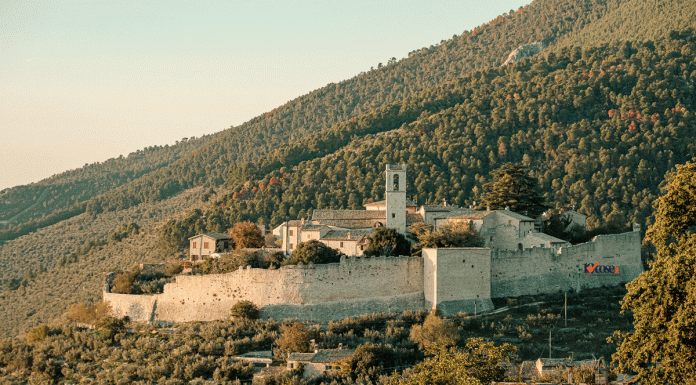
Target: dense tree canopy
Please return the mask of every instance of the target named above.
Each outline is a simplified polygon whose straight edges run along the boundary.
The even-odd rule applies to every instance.
[[[548,208],[538,190],[538,182],[528,175],[528,170],[524,167],[507,163],[499,168],[491,172],[493,180],[483,185],[484,193],[482,197],[482,205],[489,207],[493,210],[509,209],[511,211],[523,214],[535,218]]]
[[[341,253],[337,250],[332,248],[317,240],[312,240],[300,243],[293,252],[290,257],[284,263],[285,265],[302,263],[307,264],[311,263],[316,264],[336,263],[340,261]]]
[[[442,348],[454,346],[459,342],[460,334],[455,324],[445,321],[433,310],[426,318],[422,325],[415,325],[411,328],[410,335],[410,339],[414,342],[418,344],[421,349],[426,349],[433,345],[437,345]]]
[[[416,242],[413,246],[412,255],[419,255],[422,248],[437,248],[460,247],[484,247],[484,240],[468,223],[458,222],[452,222],[444,225],[437,229],[433,226],[422,223],[416,223],[409,228],[409,232]]]
[[[395,384],[410,385],[422,384],[445,385],[458,385],[463,384],[470,385],[489,384],[493,381],[500,381],[504,379],[505,367],[499,364],[511,361],[510,355],[516,352],[516,348],[506,343],[501,346],[497,346],[491,342],[487,342],[482,338],[469,338],[463,350],[454,347],[448,348],[434,345],[430,348],[434,355],[428,358],[414,367],[412,371],[405,373],[402,379],[396,381]]]
[[[405,256],[410,255],[410,243],[406,238],[395,229],[389,228],[378,228],[372,235],[368,237],[368,245],[364,252],[365,256]]]
[[[614,357],[622,371],[632,370],[638,372],[640,381],[648,384],[679,383],[691,383],[696,381],[696,329],[694,322],[696,318],[696,234],[694,230],[696,207],[696,164],[689,162],[684,165],[678,166],[676,172],[668,175],[667,192],[655,203],[657,211],[655,224],[648,230],[651,242],[656,246],[657,256],[650,269],[627,285],[628,291],[622,303],[623,311],[633,311],[635,331],[630,333],[616,333],[615,337],[620,345]]]
[[[653,201],[659,193],[659,183],[670,168],[696,156],[696,132],[687,128],[696,125],[692,75],[696,70],[696,37],[691,29],[658,41],[642,44],[623,42],[592,48],[565,47],[544,57],[522,60],[514,65],[477,72],[391,105],[387,105],[277,150],[256,164],[232,167],[228,181],[230,192],[222,195],[209,211],[188,223],[197,224],[263,220],[273,226],[287,219],[310,217],[314,209],[358,208],[372,200],[384,199],[384,164],[408,163],[408,195],[419,203],[467,205],[482,201],[484,185],[490,181],[486,175],[507,163],[523,168],[526,181],[537,184],[537,195],[558,210],[571,207],[587,216],[590,231],[604,226],[621,232],[632,222],[650,225]],[[539,209],[539,201],[531,201],[531,209]]]
[[[229,233],[234,242],[236,249],[253,248],[259,248],[263,247],[265,243],[265,239],[259,228],[256,224],[246,221],[248,222],[240,222],[235,224],[229,231]]]

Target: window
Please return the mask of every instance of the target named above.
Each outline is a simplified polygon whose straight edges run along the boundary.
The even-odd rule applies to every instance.
[[[307,234],[307,237],[305,238],[309,239],[310,238],[310,234]]]
[[[390,214],[392,215],[392,218],[395,218],[395,213]]]
[[[523,250],[523,245],[522,243],[518,243],[518,248],[519,250]]]
[[[399,191],[399,174],[395,174],[393,177],[393,190],[398,191]]]
[[[196,248],[197,246],[197,242],[193,242],[193,246],[191,247]]]
[[[343,242],[340,242],[339,247],[343,248],[341,247],[343,247]]]
[[[294,245],[291,243],[289,245],[289,249],[292,250],[293,250]]]
[[[208,247],[209,249],[209,242],[204,242],[203,247],[207,249]]]
[[[289,230],[289,235],[291,236],[295,235],[294,234],[293,230]]]

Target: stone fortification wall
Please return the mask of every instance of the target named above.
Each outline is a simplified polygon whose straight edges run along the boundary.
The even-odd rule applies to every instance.
[[[140,310],[144,305],[142,297],[152,297],[150,321],[182,322],[193,321],[206,321],[227,318],[231,307],[236,303],[243,300],[251,301],[261,308],[261,317],[280,319],[297,317],[301,319],[325,321],[373,312],[415,310],[423,308],[423,267],[422,258],[416,257],[343,258],[341,263],[323,265],[289,266],[274,270],[244,268],[229,274],[193,276],[177,276],[175,282],[166,285],[162,294],[151,296],[134,296],[116,297],[110,293],[104,293],[104,299],[111,302],[115,314],[129,315],[132,319],[146,321],[147,309]]]
[[[497,298],[572,290],[580,291],[584,288],[590,288],[615,285],[632,281],[643,271],[640,250],[640,231],[621,234],[597,236],[592,242],[562,248],[557,254],[553,249],[541,248],[525,249],[521,251],[492,251],[491,296]],[[591,274],[585,268],[586,263],[591,268],[600,263]],[[611,267],[618,267],[618,274],[610,272]]]
[[[491,250],[487,248],[444,248],[442,249],[423,249],[424,271],[424,292],[425,304],[428,309],[438,309],[446,316],[462,312],[473,314],[494,309],[491,299]]]
[[[120,294],[103,292],[103,300],[110,303],[113,316],[118,317],[129,316],[132,321],[141,322],[154,322],[157,299],[157,295],[138,295]]]

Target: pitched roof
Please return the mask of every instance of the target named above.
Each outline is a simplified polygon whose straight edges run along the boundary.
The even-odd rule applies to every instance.
[[[493,213],[495,211],[474,211],[474,212],[466,214],[453,216],[448,218],[455,219],[462,219],[479,220]]]
[[[383,226],[387,218],[382,218],[378,220],[377,219],[353,220],[347,219],[325,220],[321,220],[321,223],[328,226],[337,227],[348,229],[368,229],[374,226],[375,222],[379,222]]]
[[[290,361],[303,361],[310,362],[316,353],[302,353],[294,352],[289,354],[287,360]]]
[[[354,350],[344,349],[328,349],[324,350],[319,350],[314,356],[311,360],[311,362],[323,363],[328,362],[333,362],[340,361],[344,359],[349,358],[354,354]]]
[[[495,212],[499,213],[499,214],[508,216],[521,221],[534,221],[534,219],[514,212],[507,210],[495,210]]]
[[[287,359],[289,361],[300,361],[316,363],[326,363],[340,361],[344,359],[349,358],[354,354],[354,350],[350,349],[320,349],[313,353],[290,353]]]
[[[204,236],[217,240],[222,240],[231,239],[231,237],[226,233],[202,233],[204,234],[199,234],[192,237],[187,238],[190,239],[196,238],[200,236]]]
[[[326,225],[320,224],[316,224],[306,223],[302,228],[303,231],[314,231],[319,230]]]
[[[366,207],[371,206],[369,207],[375,206],[379,207],[380,206],[386,206],[386,200],[376,202],[368,203],[362,206]],[[406,200],[406,206],[409,207],[415,207],[417,206],[416,202],[415,202],[411,200]]]
[[[435,212],[454,212],[459,211],[464,213],[467,212],[473,212],[476,210],[465,208],[461,208],[457,206],[430,205],[425,205],[421,207],[425,211],[430,213]]]
[[[547,367],[568,366],[573,366],[573,360],[569,358],[540,358],[536,361],[542,363],[543,367]]]
[[[568,243],[567,241],[560,239],[544,233],[538,233],[534,232],[532,233],[528,233],[525,238],[533,239],[537,239],[544,242],[557,243]]]
[[[422,222],[424,221],[421,215],[416,213],[417,214],[407,213],[406,215],[406,219],[407,225],[409,225],[415,223]]]
[[[314,210],[312,217],[312,221],[333,220],[352,220],[375,219],[382,219],[386,218],[386,211],[382,210]]]
[[[372,234],[374,231],[374,229],[353,229],[349,230],[341,229],[332,229],[325,234],[321,239],[342,240],[358,240],[364,236]],[[350,233],[350,238],[348,237],[348,233]]]

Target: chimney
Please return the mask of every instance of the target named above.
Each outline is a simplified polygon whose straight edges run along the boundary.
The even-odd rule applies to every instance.
[[[351,239],[351,233],[349,230],[347,233],[347,238],[350,239]]]

